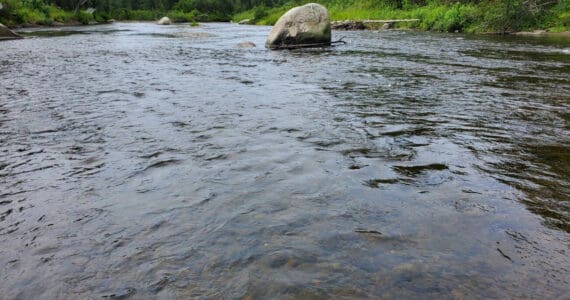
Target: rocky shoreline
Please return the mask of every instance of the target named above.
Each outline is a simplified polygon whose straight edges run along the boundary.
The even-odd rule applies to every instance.
[[[23,38],[23,37],[15,33],[7,27],[0,23],[0,40],[4,40],[19,39]]]
[[[511,35],[524,36],[551,36],[566,37],[570,38],[570,31],[558,32],[549,32],[545,30],[534,30],[536,31],[528,32],[524,32],[526,31],[521,32],[517,32],[511,33]]]
[[[331,28],[334,30],[344,31],[365,30],[382,30],[393,29],[395,24],[399,22],[418,22],[418,19],[404,19],[402,20],[353,20],[331,21]],[[566,37],[570,38],[570,31],[558,32],[551,32],[544,30],[535,30],[533,31],[507,32],[508,33],[482,33],[480,34],[501,35],[529,36],[542,37],[547,36]]]

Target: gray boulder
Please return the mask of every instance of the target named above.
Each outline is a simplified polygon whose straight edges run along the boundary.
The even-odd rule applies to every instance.
[[[158,22],[158,25],[171,25],[172,23],[171,19],[167,17],[165,17],[161,18]]]
[[[0,22],[0,40],[19,39],[23,37],[15,33],[2,24]]]
[[[270,32],[265,45],[268,48],[272,49],[300,47],[314,45],[326,45],[331,43],[331,25],[327,9],[322,5],[314,3],[310,3],[305,5],[293,8],[287,12],[279,19]]]

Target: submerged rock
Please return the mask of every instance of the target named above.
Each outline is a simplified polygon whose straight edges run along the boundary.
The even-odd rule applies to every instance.
[[[305,5],[293,8],[284,14],[273,27],[268,36],[265,46],[270,49],[289,48],[293,46],[322,45],[331,43],[331,28],[330,21],[327,10],[324,6],[314,3],[310,3]]]
[[[158,22],[158,25],[171,25],[172,23],[171,19],[167,17],[165,17],[161,18]]]
[[[2,24],[0,22],[0,40],[17,39],[19,39],[23,37],[19,35],[18,35]]]
[[[237,47],[240,48],[252,48],[256,47],[256,44],[252,42],[248,41],[244,41],[246,42],[241,42],[237,44]]]

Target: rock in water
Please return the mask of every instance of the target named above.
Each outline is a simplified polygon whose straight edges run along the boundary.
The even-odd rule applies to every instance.
[[[171,25],[172,23],[171,19],[167,17],[165,17],[161,18],[158,22],[158,25]]]
[[[256,47],[255,43],[247,41],[245,42],[241,42],[237,44],[237,47],[240,48],[252,48]]]
[[[322,5],[314,3],[310,3],[305,5],[293,8],[281,16],[270,32],[265,45],[269,49],[289,48],[295,46],[331,44],[331,27],[327,9]]]
[[[15,33],[2,24],[0,22],[0,40],[17,39],[19,39],[23,37]]]

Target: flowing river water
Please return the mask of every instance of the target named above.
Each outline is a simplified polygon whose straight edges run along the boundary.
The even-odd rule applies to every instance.
[[[491,298],[565,298],[570,294],[570,39],[492,37],[401,31],[333,32],[333,40],[344,36],[348,44],[328,49],[269,51],[262,47],[270,27],[217,24],[159,26],[149,23],[119,23],[107,25],[29,30],[27,39],[0,43],[0,299],[110,299],[115,298],[216,299]],[[258,47],[240,49],[238,42],[253,41]]]

